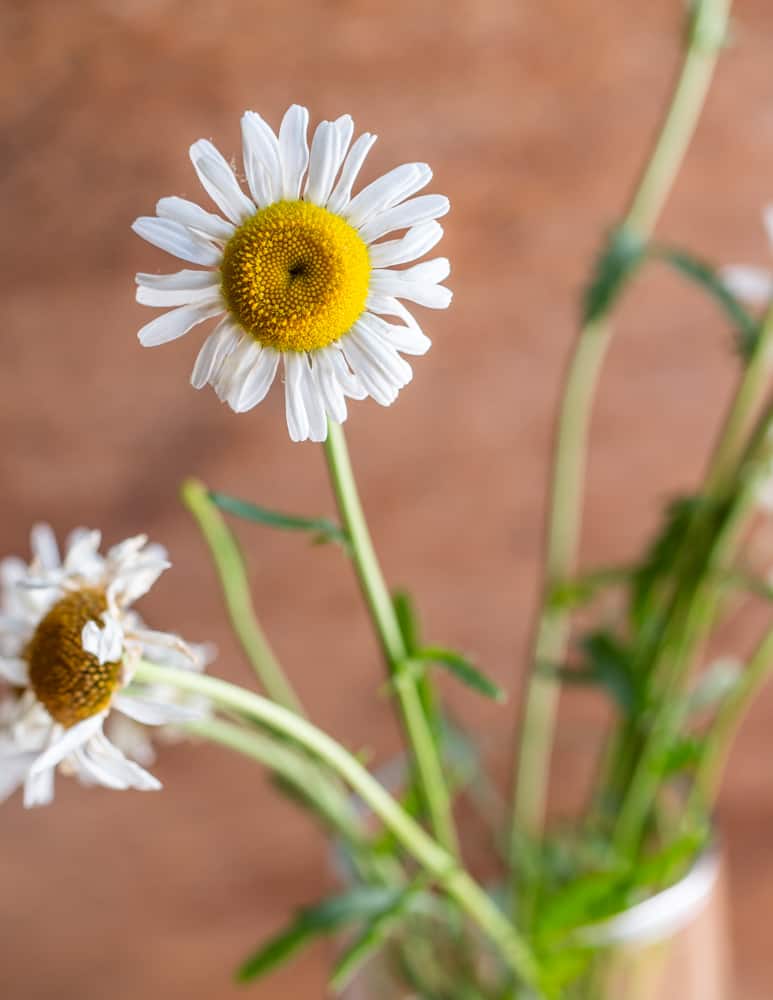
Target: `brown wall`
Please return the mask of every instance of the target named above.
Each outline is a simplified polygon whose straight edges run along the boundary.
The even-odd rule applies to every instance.
[[[373,173],[407,159],[427,159],[453,204],[444,247],[452,261],[455,302],[447,314],[425,314],[435,345],[392,410],[356,404],[348,428],[367,506],[390,578],[416,588],[431,636],[471,651],[511,691],[518,681],[535,596],[551,416],[591,253],[624,201],[658,116],[677,59],[679,0],[496,0],[259,2],[255,0],[6,0],[0,6],[0,98],[3,271],[0,382],[0,553],[24,551],[29,523],[47,518],[62,532],[80,523],[102,527],[109,541],[143,530],[169,545],[175,564],[143,606],[152,623],[221,646],[220,673],[247,682],[250,678],[230,639],[203,546],[175,497],[186,473],[269,505],[316,514],[332,511],[319,449],[287,441],[279,392],[247,416],[235,417],[208,391],[196,394],[186,384],[199,336],[149,352],[138,347],[134,332],[148,316],[133,301],[133,272],[165,267],[165,261],[131,234],[128,224],[164,194],[200,195],[185,150],[198,136],[212,137],[227,155],[238,152],[238,117],[254,107],[275,123],[290,101],[308,104],[315,120],[351,111],[359,127],[381,134],[369,168]],[[230,968],[295,905],[313,900],[327,884],[325,844],[251,767],[210,748],[179,746],[164,752],[157,771],[167,787],[159,796],[87,791],[61,780],[56,807],[26,814],[16,799],[2,808],[0,864],[0,961],[7,1000],[117,1000],[230,997]],[[665,498],[694,485],[737,368],[723,319],[674,277],[653,268],[626,301],[596,413],[583,560],[588,564],[628,558],[639,550]],[[316,719],[354,748],[369,747],[378,762],[396,748],[376,655],[348,569],[338,553],[254,528],[245,530],[258,606],[279,652]],[[663,235],[724,261],[768,259],[758,209],[773,196],[773,13],[767,0],[742,0],[733,48],[726,54],[699,135],[663,222]],[[770,1000],[773,868],[772,691],[748,723],[721,810],[730,862],[741,1000]],[[264,998],[322,996],[325,952],[318,951],[251,993]],[[453,693],[461,712],[503,748],[513,713]],[[568,708],[562,748],[587,748],[589,711]],[[748,641],[738,628],[724,636],[726,653]]]

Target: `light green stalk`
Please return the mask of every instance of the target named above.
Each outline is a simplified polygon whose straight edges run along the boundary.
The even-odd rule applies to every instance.
[[[439,841],[451,854],[457,855],[459,850],[453,819],[449,794],[436,744],[422,702],[417,681],[409,669],[408,654],[389,591],[386,585],[369,532],[356,485],[343,429],[339,424],[330,420],[325,449],[331,481],[338,504],[341,520],[348,534],[352,557],[362,591],[379,637],[390,674],[394,680],[394,688],[400,703],[405,730],[409,740],[421,791],[425,800],[433,830]]]
[[[196,520],[211,552],[217,571],[231,623],[248,659],[264,689],[273,700],[299,714],[303,714],[302,705],[280,665],[259,623],[253,606],[245,564],[237,542],[220,512],[210,497],[207,488],[199,481],[189,479],[182,485],[181,494],[183,502]]]
[[[507,965],[535,994],[535,1000],[540,997],[538,965],[529,948],[516,930],[485,892],[469,875],[452,855],[432,838],[358,761],[355,757],[329,736],[302,717],[264,697],[208,675],[158,666],[142,660],[134,675],[137,682],[170,686],[186,692],[202,695],[221,708],[238,714],[272,730],[318,759],[342,779],[394,836],[405,850],[484,933],[496,948]]]
[[[597,316],[581,330],[570,365],[558,423],[547,539],[544,606],[537,625],[531,675],[524,698],[515,785],[511,845],[511,866],[517,865],[519,845],[540,835],[543,825],[559,688],[558,683],[535,668],[540,664],[561,662],[565,654],[569,630],[569,610],[550,607],[550,597],[556,586],[564,582],[574,570],[579,542],[588,433],[592,402],[611,333],[607,315]],[[665,118],[622,225],[623,230],[644,242],[650,237],[693,135],[726,31],[731,0],[698,0],[693,9],[684,60]]]

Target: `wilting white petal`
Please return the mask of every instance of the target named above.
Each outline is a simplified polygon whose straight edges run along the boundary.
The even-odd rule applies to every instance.
[[[173,196],[160,199],[156,205],[157,215],[162,218],[168,218],[196,231],[207,238],[223,242],[228,241],[235,231],[234,224],[225,220],[213,213],[208,212],[195,203],[179,197]]]
[[[54,767],[77,748],[84,745],[92,736],[100,730],[107,712],[103,711],[87,718],[67,729],[41,754],[37,758],[30,768],[30,774],[40,774],[49,768]]]
[[[242,191],[232,169],[212,143],[202,139],[194,143],[190,148],[190,158],[204,188],[218,207],[237,226],[255,213],[256,206]]]
[[[50,525],[43,523],[37,523],[31,530],[31,545],[33,556],[38,567],[45,570],[52,570],[61,567],[61,560],[58,546],[55,535]]]
[[[123,651],[124,633],[120,624],[110,613],[102,613],[103,624],[102,628],[93,620],[87,622],[84,626],[81,633],[81,640],[84,651],[96,657],[100,664],[118,662],[121,658]]]
[[[282,176],[282,197],[290,200],[299,199],[303,177],[306,171],[309,155],[307,137],[309,114],[307,108],[293,104],[284,115],[279,132],[279,145]]]
[[[64,565],[65,571],[69,573],[76,573],[92,569],[97,561],[101,564],[101,559],[98,555],[98,550],[101,543],[101,533],[97,530],[81,529],[77,532],[73,532],[69,539]]]
[[[186,261],[206,266],[218,266],[221,260],[222,252],[206,239],[195,234],[177,221],[153,217],[140,217],[132,225],[133,232],[153,245]]]
[[[131,695],[122,694],[113,696],[113,707],[127,716],[142,724],[155,726],[164,725],[177,725],[203,718],[207,714],[203,709],[174,704],[165,704]]]

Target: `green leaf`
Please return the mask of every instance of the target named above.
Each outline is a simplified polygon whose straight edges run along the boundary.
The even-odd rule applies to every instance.
[[[571,610],[586,605],[596,598],[603,590],[627,581],[631,575],[632,571],[631,567],[610,567],[592,571],[554,585],[549,595],[549,608],[556,610]]]
[[[704,741],[691,737],[684,737],[677,740],[670,746],[664,750],[662,757],[655,765],[664,778],[670,778],[687,770],[692,770],[700,760],[704,746]]]
[[[390,935],[403,918],[411,909],[424,887],[423,879],[401,891],[390,903],[370,918],[360,933],[345,950],[336,963],[329,984],[334,991],[339,992],[347,986],[360,967],[372,955],[383,947]]]
[[[580,876],[563,886],[555,888],[543,901],[535,923],[536,932],[543,941],[602,918],[625,907],[626,869],[619,868],[607,871],[599,871]]]
[[[640,691],[632,666],[630,649],[611,632],[604,630],[597,630],[583,637],[580,642],[582,657],[580,663],[576,666],[541,664],[538,670],[555,677],[563,683],[603,688],[626,716],[632,714],[640,702]]]
[[[420,623],[414,600],[408,591],[401,590],[393,592],[392,599],[395,612],[406,649],[410,656],[420,645]]]
[[[591,281],[583,295],[582,318],[584,324],[592,323],[608,313],[625,286],[645,257],[646,244],[636,235],[621,227],[612,230],[608,235],[606,243],[597,259]]]
[[[210,498],[223,511],[247,520],[283,530],[300,531],[312,534],[316,543],[335,542],[349,548],[348,536],[340,526],[325,518],[309,518],[286,514],[216,492],[210,492]]]
[[[654,259],[662,260],[707,292],[717,302],[736,329],[738,336],[738,345],[742,356],[748,359],[753,351],[759,334],[759,323],[729,289],[723,281],[718,271],[708,263],[683,250],[665,246],[650,247],[650,256]]]
[[[283,931],[271,938],[243,963],[236,974],[239,982],[249,982],[277,968],[317,936],[330,934],[352,922],[368,919],[391,905],[403,890],[372,886],[361,886],[341,895],[327,899],[317,905],[302,909],[291,924]]]
[[[437,665],[445,669],[460,681],[477,692],[497,701],[504,701],[506,696],[503,690],[494,682],[487,677],[467,659],[463,656],[453,651],[439,647],[425,647],[416,651],[408,662],[409,665],[418,666],[424,664]]]

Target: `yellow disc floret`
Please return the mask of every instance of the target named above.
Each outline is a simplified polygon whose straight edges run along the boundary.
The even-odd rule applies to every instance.
[[[97,658],[83,649],[81,635],[84,626],[91,620],[101,625],[101,615],[108,608],[104,592],[96,589],[82,589],[68,594],[55,603],[38,625],[25,651],[32,687],[38,699],[56,721],[68,727],[106,708],[121,679],[122,667],[120,662],[99,663]]]
[[[339,216],[319,206],[301,201],[280,201],[259,211],[240,227],[225,246],[222,267],[222,291],[231,313],[241,326],[261,343],[282,351],[311,351],[328,345],[346,333],[364,310],[370,278],[370,265],[367,247],[355,229]]]

